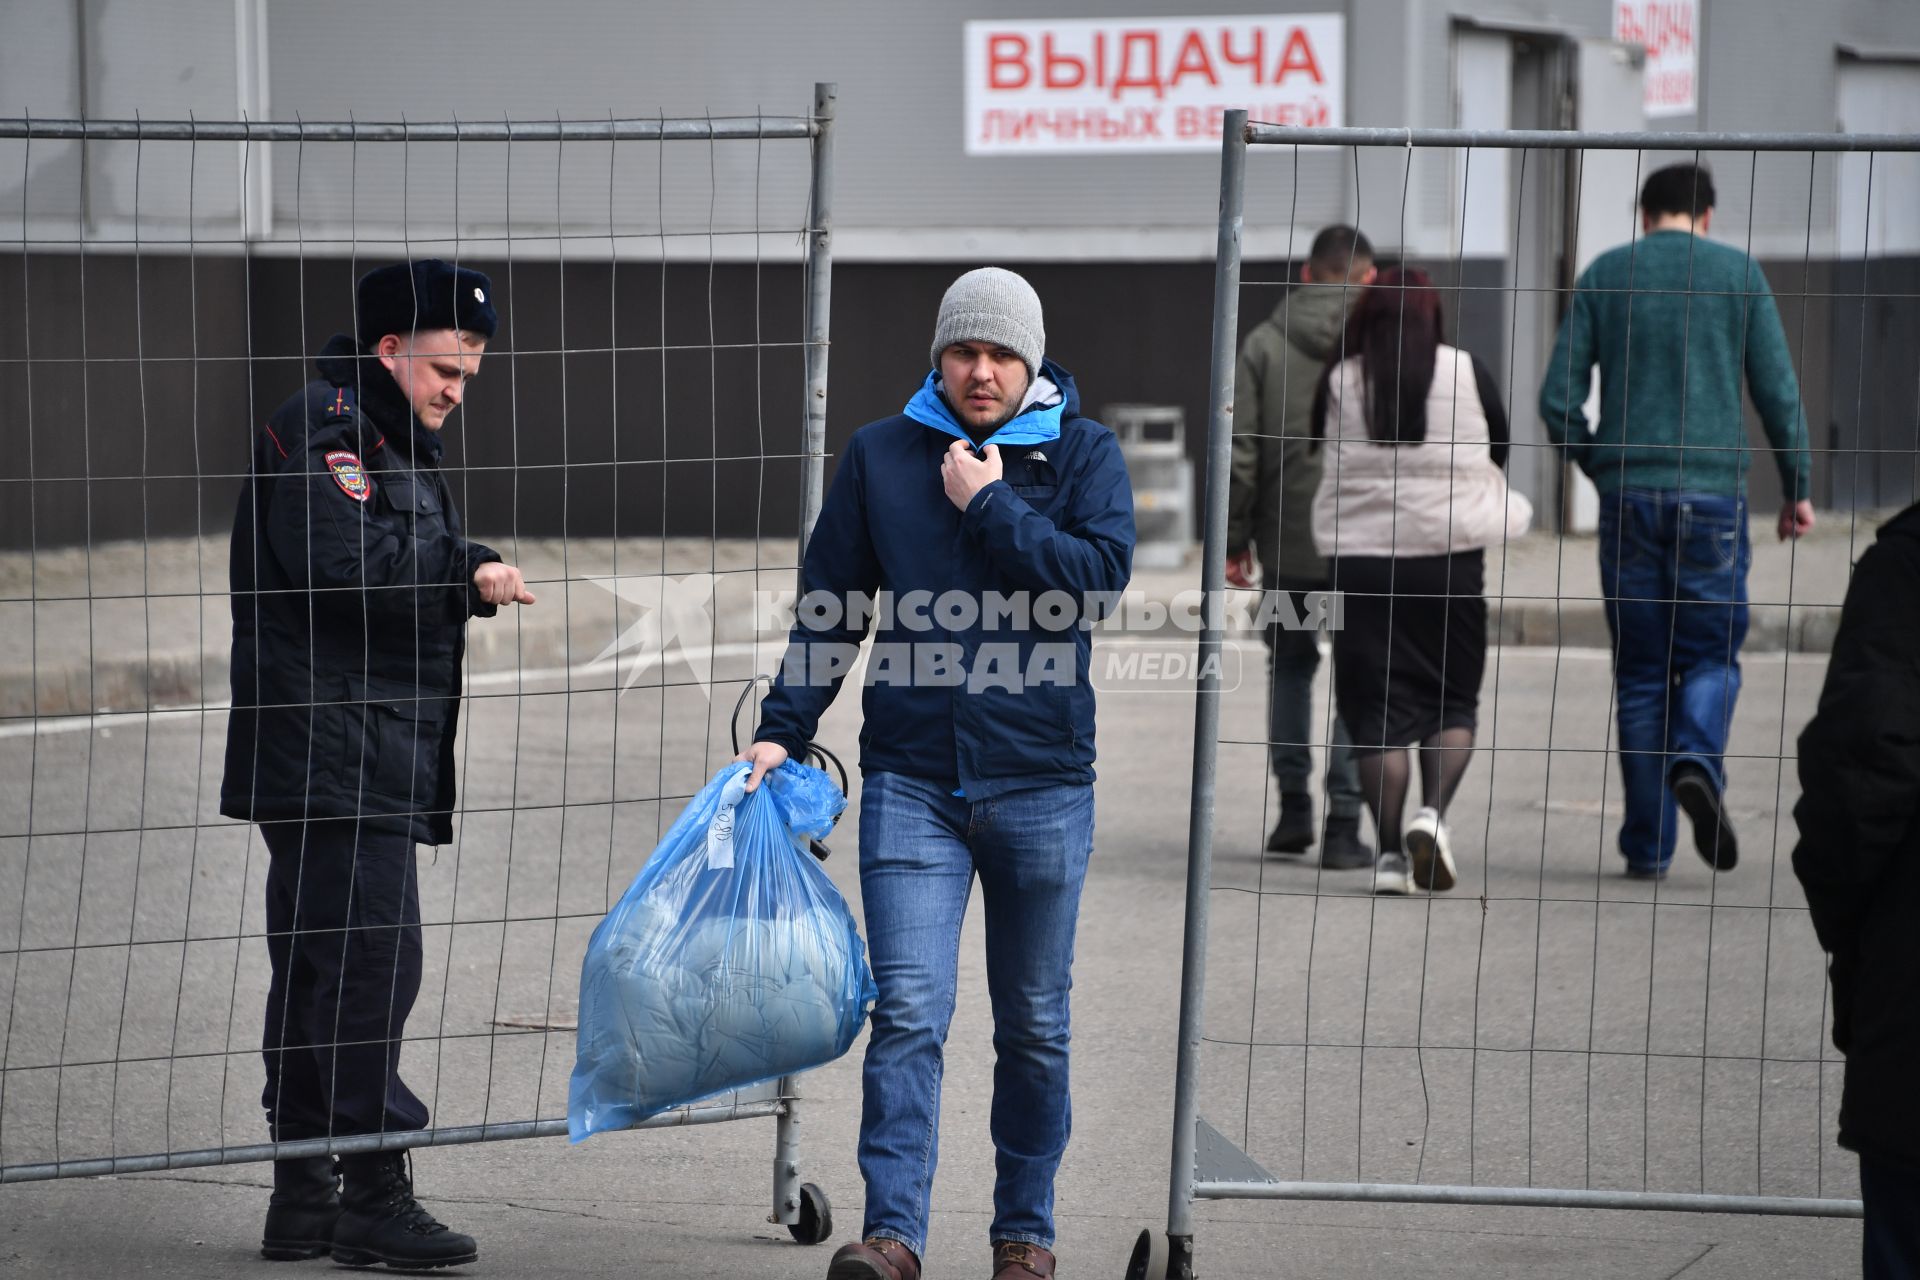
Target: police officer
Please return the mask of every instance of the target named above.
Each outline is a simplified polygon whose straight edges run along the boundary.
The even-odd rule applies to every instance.
[[[421,980],[421,939],[414,845],[448,843],[455,795],[454,749],[466,619],[493,616],[501,604],[535,602],[518,572],[491,549],[465,539],[441,462],[440,434],[498,325],[487,276],[434,259],[377,268],[357,284],[357,338],[336,334],[317,358],[318,378],[283,404],[257,434],[231,540],[232,704],[221,806],[223,815],[257,822],[270,855],[265,904],[272,979],[266,1010],[264,1107],[275,1142],[423,1129],[429,1111],[398,1075],[401,1038]],[[332,1256],[338,1263],[416,1268],[468,1264],[479,1256],[475,1239],[442,1226],[415,1200],[405,1151],[277,1161],[262,1250],[271,1260]]]

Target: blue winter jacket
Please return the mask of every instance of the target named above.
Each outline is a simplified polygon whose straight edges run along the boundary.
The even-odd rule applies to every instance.
[[[1041,373],[1061,391],[1050,407],[1029,407],[980,444],[998,445],[1005,474],[976,494],[964,514],[945,496],[940,465],[954,439],[971,440],[929,378],[902,413],[857,430],[840,461],[802,562],[803,591],[830,593],[837,600],[890,592],[898,607],[871,617],[797,614],[780,675],[764,702],[757,737],[800,753],[845,678],[819,679],[833,664],[813,661],[822,649],[845,654],[877,625],[863,699],[861,768],[952,782],[961,794],[976,801],[1023,788],[1093,781],[1095,698],[1089,679],[1090,631],[1077,623],[1058,630],[1059,614],[1032,608],[1027,618],[979,609],[971,624],[950,630],[934,615],[965,624],[964,612],[914,605],[958,590],[982,604],[989,599],[1038,601],[1048,591],[1066,592],[1076,605],[1121,593],[1129,579],[1135,535],[1130,482],[1115,437],[1107,427],[1080,415],[1080,397],[1069,373],[1045,361]],[[939,669],[941,647],[958,658],[958,672]],[[900,678],[909,661],[924,663],[910,678]]]

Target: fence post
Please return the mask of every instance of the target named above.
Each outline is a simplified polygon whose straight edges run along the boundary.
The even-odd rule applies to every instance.
[[[1224,122],[1209,397],[1202,578],[1205,601],[1204,626],[1199,639],[1199,673],[1195,717],[1184,940],[1171,1176],[1167,1230],[1171,1254],[1168,1276],[1192,1276],[1192,1191],[1195,1175],[1198,1058],[1201,1046],[1221,682],[1220,666],[1224,632],[1226,538],[1240,279],[1247,112],[1227,111]]]
[[[804,590],[800,567],[823,500],[831,266],[832,123],[838,85],[827,81],[815,84],[813,118],[818,130],[814,138],[805,265],[806,306],[805,387],[802,494],[795,590]],[[791,1227],[801,1221],[802,1198],[798,1164],[799,1131],[802,1106],[797,1077],[787,1075],[777,1083],[782,1105],[776,1123],[776,1146],[773,1169],[773,1209],[769,1221]]]
[[[799,531],[799,553],[803,559],[823,498],[831,276],[833,124],[838,85],[824,82],[815,85],[813,116],[818,130],[814,138],[806,256],[806,314],[805,391],[802,500]]]
[[[230,926],[203,927],[198,897],[187,916],[154,915],[144,894],[126,905],[127,942],[114,942],[110,933],[99,940],[98,947],[179,944],[180,968],[171,973],[161,964],[155,979],[175,984],[171,991],[140,1005],[137,993],[122,982],[116,1009],[108,999],[83,1005],[70,995],[77,988],[68,980],[96,944],[75,934],[62,936],[58,928],[33,936],[11,906],[0,907],[0,970],[12,969],[19,980],[0,978],[8,986],[0,999],[0,1024],[17,1028],[11,1062],[0,1042],[0,1184],[553,1136],[569,1132],[567,1118],[546,1113],[553,1090],[541,1087],[551,1081],[551,1021],[503,1017],[485,1025],[480,1033],[421,1027],[413,1038],[424,1043],[446,1043],[450,1035],[462,1035],[485,1044],[489,1062],[496,1064],[485,1076],[492,1108],[475,1095],[484,1122],[407,1131],[288,1140],[284,1142],[238,1142],[228,1108],[194,1106],[182,1115],[184,1091],[219,1089],[222,1097],[233,1098],[229,1085],[244,1088],[242,1073],[261,1069],[258,1048],[244,1052],[219,1036],[213,1042],[200,1035],[189,1012],[197,1000],[224,999],[226,1021],[246,1016],[246,1002],[259,992],[218,978],[202,985],[193,977],[188,949],[194,943],[211,943],[237,958],[242,972],[264,960],[257,932],[249,932],[247,906],[259,903],[243,892],[227,900],[235,905]],[[811,460],[811,495],[803,515],[810,527],[820,505],[823,460],[829,251],[830,127],[834,99],[832,84],[816,86],[815,116],[803,113],[714,118],[713,116],[545,120],[530,122],[304,122],[263,119],[151,121],[136,117],[130,120],[41,120],[27,117],[0,117],[0,140],[22,140],[18,152],[37,162],[49,139],[71,140],[97,158],[102,141],[130,144],[120,153],[136,182],[142,168],[171,162],[155,155],[177,158],[181,177],[191,179],[196,155],[204,168],[207,143],[220,157],[227,143],[258,162],[275,141],[307,149],[310,169],[339,178],[338,187],[348,187],[364,172],[364,157],[377,145],[390,151],[427,142],[471,146],[498,143],[488,163],[512,163],[500,153],[502,147],[528,146],[554,152],[567,143],[610,144],[625,141],[698,143],[705,151],[727,142],[743,151],[752,143],[757,163],[765,141],[814,143],[810,175],[783,169],[778,183],[755,184],[752,227],[758,235],[790,230],[796,217],[806,238],[803,269],[809,272],[803,293],[803,331],[811,345],[804,355],[808,409],[801,425]],[[37,597],[16,599],[27,607],[26,626],[41,642],[25,672],[0,672],[0,704],[18,708],[19,726],[0,727],[0,735],[32,734],[19,747],[28,756],[41,751],[40,734],[55,730],[48,717],[72,715],[74,725],[93,724],[93,716],[133,717],[133,723],[150,726],[133,736],[131,751],[138,753],[137,771],[145,779],[163,760],[184,761],[194,777],[183,784],[189,795],[219,781],[218,761],[211,779],[202,776],[206,753],[192,743],[194,733],[207,734],[203,705],[217,691],[204,687],[211,675],[225,690],[224,662],[216,663],[207,629],[198,624],[199,610],[162,620],[150,607],[139,622],[88,629],[76,639],[74,633],[49,631],[48,612],[41,607],[48,598],[87,601],[117,598],[98,595],[99,581],[89,578],[49,597],[44,586]],[[48,214],[52,224],[67,224],[77,217],[88,251],[81,262],[90,276],[103,263],[94,249],[101,238],[133,247],[125,293],[153,305],[133,309],[171,328],[208,316],[205,273],[193,275],[210,242],[189,201],[186,236],[154,240],[140,206],[110,211],[112,228],[99,231],[99,210],[89,208],[85,190],[46,202],[24,188],[18,218],[22,281],[41,279],[41,265],[52,254],[71,253],[70,231],[38,232],[28,210]],[[803,1130],[795,1080],[783,1080],[777,1097],[757,1087],[732,1100],[666,1110],[634,1128],[703,1125],[738,1120],[779,1120],[775,1194],[781,1216],[797,1241],[818,1243],[828,1222],[825,1197],[813,1185],[799,1182]],[[82,526],[71,540],[91,546],[101,537],[138,538],[141,563],[184,557],[190,566],[200,558],[197,550],[205,522],[195,517],[191,535],[170,550],[157,547],[167,502],[143,489],[131,503],[115,496],[110,502],[96,490],[97,476],[67,477],[82,487],[74,498],[49,503],[45,466],[28,468],[19,507],[28,515],[57,508],[112,513],[105,531]],[[253,388],[248,357],[257,354],[254,330],[246,324],[210,331],[206,346],[193,344],[185,358],[196,385],[212,377],[223,389],[247,399]],[[527,971],[533,964],[545,964],[549,993],[567,979],[554,966],[562,961],[550,946],[542,952],[535,936],[502,939],[495,973],[481,973],[478,983],[492,982],[492,1001],[497,1016],[504,994],[502,974]],[[351,255],[366,252],[368,241],[348,218],[342,235],[320,235],[299,216],[283,219],[279,229],[289,248],[306,246],[304,261],[310,270],[318,260],[312,256],[317,246],[339,246],[326,261],[343,269],[351,264]],[[518,710],[525,670],[485,670],[478,660],[467,671],[477,681],[512,686],[516,709],[512,714],[527,734],[553,733],[555,741],[576,730],[577,720]],[[181,834],[190,856],[187,870],[233,878],[216,882],[224,887],[249,885],[244,862],[214,870],[196,820],[167,829]],[[150,278],[142,294],[141,261],[151,262],[158,245],[170,256],[177,252],[183,276],[200,280],[199,289],[155,291]],[[651,772],[656,751],[662,759],[670,749],[665,735],[653,742],[621,730],[613,702],[601,703],[596,715],[614,714],[616,755],[636,754],[642,780]],[[228,467],[208,471],[199,466],[199,449],[163,443],[155,434],[156,447],[175,449],[172,456],[183,459],[175,477],[146,476],[145,480],[171,479],[200,486],[219,481],[224,487],[238,479]],[[517,763],[527,737],[519,729],[511,736],[468,733],[477,768],[483,752]],[[17,313],[28,321],[21,344],[22,377],[32,385],[38,366],[65,361],[60,353],[47,354],[25,309]],[[604,153],[610,264],[618,257],[617,205],[621,167],[611,149]],[[451,1075],[434,1081],[433,1108],[441,1113],[472,1109],[461,1095],[481,1082],[459,1083]],[[48,532],[31,518],[24,526],[25,544],[17,550],[30,553],[35,576],[50,569],[45,553]],[[516,1081],[515,1093],[533,1100],[530,1117],[501,1121],[498,1090],[505,1088],[510,1069]],[[104,697],[81,702],[79,696],[111,687],[133,687],[134,710],[115,713],[102,704]],[[578,913],[565,911],[557,898],[547,914],[534,916],[552,925],[549,937],[573,937]],[[244,268],[264,251],[257,241],[267,228],[257,218],[237,243],[236,260]],[[62,774],[59,794],[76,795],[91,787],[97,769],[93,754],[78,773]],[[34,825],[19,819],[14,793],[0,786],[0,830],[21,832]],[[590,192],[557,194],[553,226],[573,225],[565,207],[572,205],[598,217],[591,203],[578,204],[581,195],[591,199]],[[145,785],[140,796],[129,797],[141,803],[137,819],[112,830],[141,836],[150,826],[151,809],[142,797],[159,794]],[[515,246],[530,235],[508,222],[486,239],[503,244],[510,264],[515,259]],[[42,1054],[37,1045],[57,1035],[57,1043],[90,1043],[105,1052]],[[568,566],[563,536],[557,594],[590,580]],[[157,357],[138,339],[142,331],[136,324],[132,353],[134,372],[143,374]],[[604,825],[611,894],[622,829]],[[40,893],[42,879],[39,856],[13,861],[23,868],[28,891]],[[466,926],[458,916],[430,919],[424,927],[451,930],[458,948]],[[507,1055],[506,1039],[532,1031],[537,1050]],[[179,428],[191,437],[194,424],[174,416],[156,421],[155,432]],[[568,628],[564,609],[548,624],[563,649]],[[75,1136],[59,1118],[87,1113],[86,1133]],[[703,166],[708,170],[708,205],[718,209],[717,166]],[[520,634],[519,665],[545,640]],[[28,1105],[41,1094],[23,1089],[24,1081],[44,1085],[48,1106]],[[77,822],[73,835],[90,839],[96,830],[90,821]],[[608,602],[617,624],[627,613],[613,599],[619,592],[610,590]],[[405,182],[405,155],[386,173]],[[521,850],[507,849],[508,875],[515,873]],[[193,645],[179,660],[161,658],[177,645]],[[754,350],[770,349],[775,343],[755,330]],[[45,955],[52,963],[22,967],[21,958]],[[562,357],[575,354],[560,333],[557,345]],[[552,808],[566,810],[572,803],[562,791]],[[30,1020],[37,1037],[31,1048],[23,1038]],[[142,595],[119,595],[119,603],[136,606]],[[139,379],[113,392],[131,397]],[[619,638],[608,652],[621,654],[630,646]],[[454,691],[459,698],[477,692],[479,685]],[[258,1116],[237,1133],[250,1137]],[[756,449],[792,457],[792,449]],[[534,858],[554,856],[551,849],[533,851]],[[136,1057],[132,1037],[142,1035],[142,1046]],[[171,918],[183,932],[168,936]],[[54,884],[50,892],[65,893],[67,883]],[[791,346],[792,331],[785,331],[781,345]],[[189,705],[170,707],[154,703],[180,701]],[[762,220],[777,208],[777,223]],[[452,240],[460,241],[460,226],[452,227]],[[714,249],[708,248],[708,267],[714,266]],[[426,237],[444,241],[435,228]],[[167,786],[183,786],[169,774]],[[591,579],[611,589],[612,580]],[[220,599],[227,595],[224,581],[218,589]],[[257,194],[258,187],[244,182],[247,191]],[[123,278],[109,271],[109,284]],[[623,782],[629,775],[619,771],[614,776]],[[562,485],[572,471],[563,467]],[[6,852],[0,852],[0,864],[9,861]],[[706,460],[720,467],[721,456]],[[242,0],[243,5],[257,5],[259,0]],[[611,365],[602,376],[616,376]]]

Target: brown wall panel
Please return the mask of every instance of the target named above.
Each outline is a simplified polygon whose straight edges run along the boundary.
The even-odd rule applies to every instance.
[[[472,261],[492,276],[503,325],[446,441],[468,526],[481,536],[788,534],[797,523],[803,322],[797,265]],[[18,548],[226,530],[253,428],[311,374],[311,353],[350,322],[354,273],[374,264],[337,259],[87,256],[66,255],[0,256],[0,396],[0,546]],[[1189,453],[1203,461],[1213,268],[1208,263],[1022,265],[1046,305],[1050,355],[1075,374],[1088,412],[1132,400],[1180,405],[1187,414]],[[852,263],[835,268],[828,447],[836,453],[857,425],[898,412],[926,372],[935,311],[958,266]],[[1829,298],[1830,267],[1768,263],[1802,375],[1817,448],[1829,443],[1838,374],[1830,370],[1840,328]],[[1498,369],[1505,367],[1501,262],[1425,263],[1447,291],[1454,334]],[[1289,265],[1250,261],[1240,310],[1242,333],[1270,313]],[[1777,501],[1777,483],[1763,457],[1753,472],[1756,508]],[[1530,417],[1533,389],[1525,377],[1513,389],[1515,420]],[[1830,458],[1820,455],[1818,498],[1827,499]]]

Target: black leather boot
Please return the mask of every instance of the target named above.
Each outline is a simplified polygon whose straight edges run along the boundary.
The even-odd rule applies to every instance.
[[[1323,834],[1321,864],[1324,868],[1334,870],[1362,869],[1372,867],[1375,861],[1374,850],[1362,838],[1359,818],[1355,816],[1335,816],[1328,817]]]
[[[478,1244],[472,1237],[452,1231],[439,1222],[414,1198],[408,1152],[385,1152],[342,1157],[342,1211],[334,1231],[331,1255],[335,1262],[350,1266],[384,1265],[404,1269],[424,1269],[462,1265],[478,1260]]]
[[[1265,846],[1267,853],[1293,854],[1304,853],[1314,842],[1314,810],[1311,795],[1282,793],[1281,812]]]
[[[331,1249],[335,1224],[341,1211],[336,1164],[331,1156],[274,1161],[274,1184],[263,1233],[261,1253],[267,1260],[284,1261],[307,1260],[327,1256]]]

